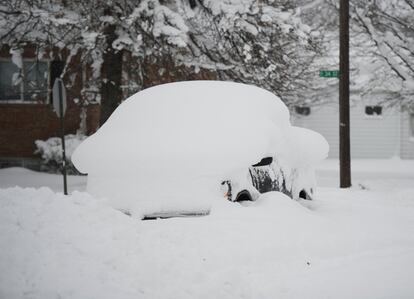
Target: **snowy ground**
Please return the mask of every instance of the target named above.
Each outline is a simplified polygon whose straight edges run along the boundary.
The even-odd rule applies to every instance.
[[[267,194],[254,204],[247,207],[222,201],[215,202],[211,216],[150,221],[138,221],[110,208],[83,192],[85,185],[85,177],[69,177],[69,189],[73,194],[67,197],[55,192],[61,189],[61,176],[41,174],[18,168],[0,169],[0,293],[0,298],[230,298],[414,298],[414,172],[414,161],[386,160],[365,160],[353,162],[353,188],[349,190],[338,190],[337,161],[327,160],[318,169],[319,187],[314,202],[295,202],[278,193]]]

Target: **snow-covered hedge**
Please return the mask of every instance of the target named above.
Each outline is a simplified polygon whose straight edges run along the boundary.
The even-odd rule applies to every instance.
[[[60,137],[52,137],[46,140],[35,140],[36,149],[35,153],[40,154],[43,160],[45,168],[48,170],[56,171],[61,168],[63,158],[62,151],[62,143]],[[71,162],[71,157],[73,152],[86,137],[85,135],[80,134],[72,135],[74,134],[69,134],[65,136],[66,159],[67,165],[67,170],[71,173],[78,173],[78,172]]]

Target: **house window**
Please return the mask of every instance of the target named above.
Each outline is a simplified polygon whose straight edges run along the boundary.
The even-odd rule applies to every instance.
[[[48,72],[49,66],[47,61],[24,60],[21,69],[10,60],[0,61],[0,102],[6,101],[33,102],[46,101],[48,94]]]
[[[311,111],[310,107],[306,106],[295,106],[295,110],[296,114],[306,116],[310,115]]]
[[[382,114],[382,106],[365,106],[365,114],[368,116],[381,116]]]

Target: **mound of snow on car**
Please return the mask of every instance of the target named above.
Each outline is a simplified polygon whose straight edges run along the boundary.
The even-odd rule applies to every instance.
[[[107,198],[114,207],[139,216],[150,213],[174,210],[191,211],[209,211],[212,199],[222,195],[219,191],[220,182],[235,173],[243,171],[267,156],[276,156],[278,161],[290,165],[298,165],[309,167],[327,156],[328,146],[324,138],[319,134],[291,126],[288,109],[280,99],[268,91],[252,86],[230,82],[208,81],[191,81],[161,85],[141,91],[123,102],[115,111],[99,131],[84,141],[75,152],[72,158],[74,164],[81,172],[88,173],[88,192],[96,196]],[[304,141],[302,137],[309,138]]]

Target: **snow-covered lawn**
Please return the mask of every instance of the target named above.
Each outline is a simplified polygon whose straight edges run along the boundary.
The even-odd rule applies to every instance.
[[[243,206],[223,200],[215,202],[210,216],[191,218],[176,218],[165,220],[139,221],[114,210],[84,192],[86,177],[69,177],[69,190],[73,193],[67,197],[55,192],[61,190],[62,176],[37,173],[18,168],[0,169],[0,265],[0,298],[215,298],[414,298],[414,161],[387,160],[379,161],[362,160],[353,162],[353,188],[349,190],[338,190],[337,161],[328,160],[321,165],[317,173],[320,187],[313,202],[296,202],[279,193],[268,193],[255,203]]]

